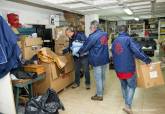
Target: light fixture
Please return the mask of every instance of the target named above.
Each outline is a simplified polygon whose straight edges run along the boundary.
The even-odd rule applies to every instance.
[[[76,0],[44,0],[42,1],[48,2],[54,4],[59,4],[64,3],[70,1],[68,2],[72,2]]]
[[[134,18],[134,20],[139,21],[139,18],[135,17],[137,18]]]
[[[128,15],[132,15],[134,13],[128,8],[124,8],[124,10]]]

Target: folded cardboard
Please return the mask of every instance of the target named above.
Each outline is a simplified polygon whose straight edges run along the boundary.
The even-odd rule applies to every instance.
[[[46,92],[47,89],[49,88],[53,89],[58,92],[60,91],[72,83],[73,83],[74,77],[74,73],[72,72],[66,74],[62,74],[60,70],[55,63],[42,63],[42,64],[45,68],[46,72],[46,76],[44,80],[42,80],[34,84],[33,83],[33,88],[34,94],[39,95],[40,95]]]
[[[160,62],[154,62],[148,65],[145,64],[139,60],[136,60],[136,64],[137,78],[137,83],[138,87],[147,88],[153,87],[157,86],[164,85],[164,83],[163,74],[160,66]]]
[[[49,63],[53,62],[57,64],[58,68],[62,68],[60,69],[64,68],[67,62],[66,57],[64,56],[60,56],[56,54],[48,48],[42,48],[38,53],[38,57],[39,57],[41,61],[48,63]]]
[[[30,60],[33,56],[37,54],[38,52],[42,47],[43,46],[37,45],[39,46],[35,46],[23,47],[22,51],[23,55],[23,58],[26,60]]]
[[[24,69],[24,71],[29,72],[33,72],[39,74],[37,75],[42,74],[45,72],[45,67],[42,65],[30,64],[32,65],[27,65],[23,67]]]

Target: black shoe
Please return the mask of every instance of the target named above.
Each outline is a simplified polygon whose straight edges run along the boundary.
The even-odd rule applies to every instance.
[[[86,85],[86,89],[89,90],[90,89],[90,85]]]
[[[95,95],[91,97],[91,100],[94,100],[103,101],[103,98],[104,97]]]
[[[75,83],[72,85],[72,89],[74,89],[78,87],[79,87],[79,85]]]

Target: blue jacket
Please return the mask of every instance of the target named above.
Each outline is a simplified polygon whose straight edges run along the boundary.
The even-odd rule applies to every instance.
[[[14,68],[16,68],[20,63],[19,54],[20,56],[20,50],[17,44],[17,40],[18,38],[8,25],[4,19],[0,16],[0,78],[2,78],[4,76]]]
[[[82,32],[77,32],[73,35],[72,39],[69,40],[69,46],[65,49],[63,51],[64,54],[70,52],[71,50],[72,45],[73,41],[85,42],[87,38],[86,39],[86,35]]]
[[[94,32],[95,33],[90,34],[83,46],[79,51],[79,53],[80,55],[84,53],[89,51],[89,62],[92,66],[96,67],[97,66],[101,66],[109,63],[109,56],[108,41],[108,35],[107,33],[102,31],[102,30],[99,29]]]
[[[143,51],[142,51],[140,46],[135,42],[134,41],[127,33],[121,32],[117,38],[116,38],[112,44],[112,53],[114,65],[116,72],[124,72],[126,73],[131,72],[135,72],[135,57],[141,60],[146,63],[150,61],[149,57],[145,55]]]

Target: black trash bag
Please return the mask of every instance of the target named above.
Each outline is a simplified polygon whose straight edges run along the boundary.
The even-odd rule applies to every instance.
[[[27,104],[25,108],[25,114],[59,114],[58,110],[60,109],[64,110],[64,107],[57,94],[54,90],[50,89],[48,89],[46,93],[42,96],[39,96],[31,99]]]

